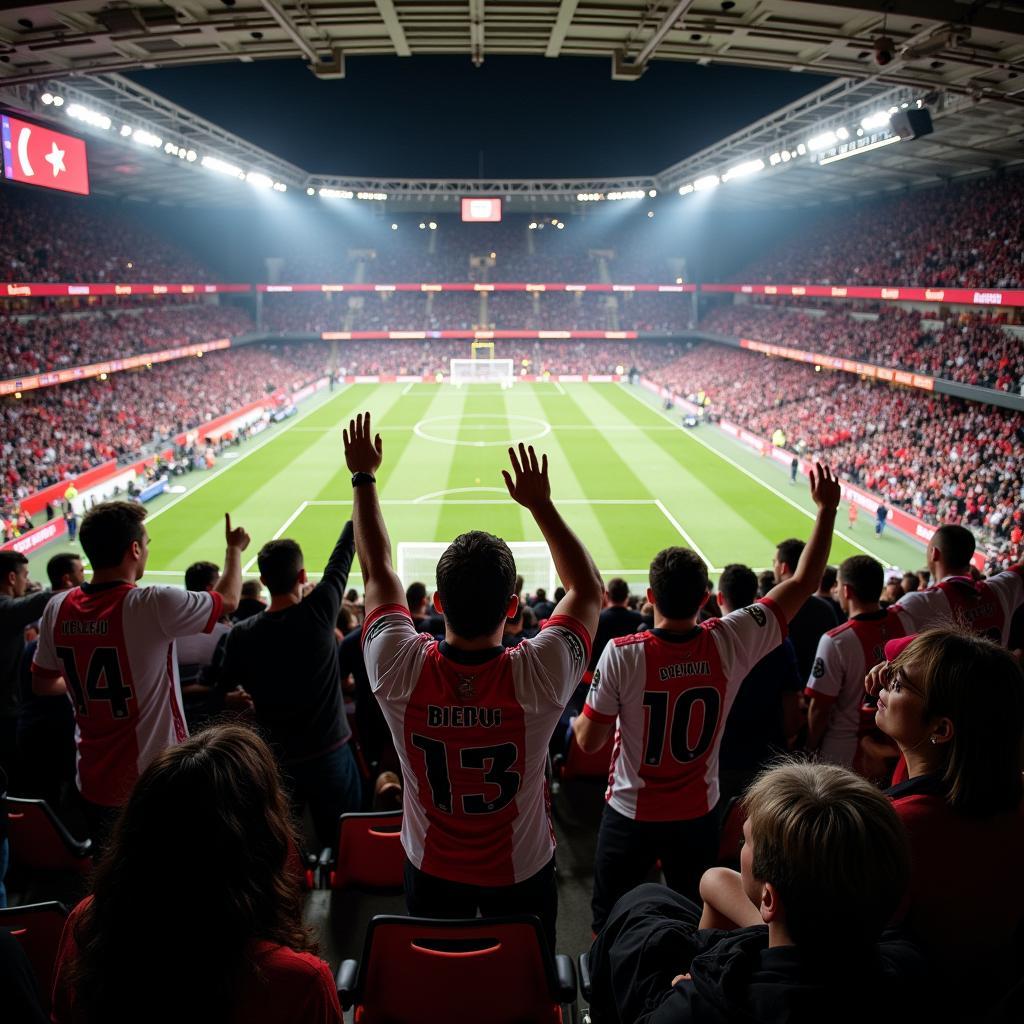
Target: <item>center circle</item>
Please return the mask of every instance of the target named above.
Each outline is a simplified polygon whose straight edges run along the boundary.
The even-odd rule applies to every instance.
[[[448,445],[479,447],[497,446],[506,447],[519,442],[531,442],[547,436],[551,431],[551,424],[544,420],[528,416],[480,413],[434,417],[422,420],[415,425],[414,432],[420,438]],[[484,438],[483,434],[499,434]]]

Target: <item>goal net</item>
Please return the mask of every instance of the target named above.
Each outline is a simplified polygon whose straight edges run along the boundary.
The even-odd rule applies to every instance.
[[[448,543],[420,542],[399,542],[397,554],[397,573],[404,586],[408,587],[414,582],[424,582],[430,595],[437,589],[435,574],[437,563],[442,554],[448,548]],[[516,562],[517,572],[524,577],[524,592],[534,592],[539,587],[546,588],[549,599],[558,583],[553,561],[546,544],[542,542],[507,542]]]
[[[514,380],[513,359],[453,358],[450,361],[450,380],[452,384],[459,385],[469,383],[497,383],[510,386]]]

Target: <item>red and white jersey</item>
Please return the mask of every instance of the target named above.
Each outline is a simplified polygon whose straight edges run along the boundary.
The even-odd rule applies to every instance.
[[[869,670],[884,659],[885,642],[906,635],[904,619],[891,607],[880,611],[856,616],[821,637],[805,692],[808,697],[824,699],[832,703],[828,724],[818,753],[822,759],[839,765],[852,766],[857,749],[860,712],[864,699],[864,680]]]
[[[606,800],[616,812],[641,822],[689,820],[706,815],[719,801],[719,752],[725,722],[742,682],[757,662],[785,639],[786,625],[773,601],[767,599],[719,618],[708,619],[686,635],[656,629],[615,639],[602,652],[582,714],[597,722],[617,724]]]
[[[87,584],[53,596],[42,618],[33,672],[46,676],[63,676],[75,709],[78,788],[90,803],[112,807],[123,805],[140,773],[159,752],[187,739],[174,646],[174,638],[212,630],[222,613],[222,597],[217,593],[191,592],[165,586],[139,588],[126,582]]]
[[[415,630],[408,609],[395,604],[376,608],[363,624],[363,652],[370,684],[380,703],[402,764],[406,793],[402,831],[403,848],[413,865],[432,876],[479,886],[508,886],[533,876],[550,861],[555,847],[545,775],[549,738],[588,664],[591,640],[581,623],[564,615],[549,618],[539,635],[512,647],[473,652],[460,651]]]
[[[978,583],[968,577],[947,577],[932,587],[905,595],[894,606],[904,619],[907,634],[917,633],[926,629],[958,623],[972,631],[1006,647],[1009,641],[1010,628],[1014,613],[1024,602],[1024,566],[1016,566]]]

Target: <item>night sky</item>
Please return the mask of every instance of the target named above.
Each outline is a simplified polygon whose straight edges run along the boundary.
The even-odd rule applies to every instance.
[[[347,60],[346,79],[321,83],[300,61],[241,63],[135,72],[129,78],[314,174],[420,177],[526,177],[617,176],[654,173],[826,83],[829,79],[803,74],[655,61],[638,82],[615,82],[610,79],[610,59],[518,57],[488,57],[481,68],[474,68],[467,56],[453,57],[366,57]]]

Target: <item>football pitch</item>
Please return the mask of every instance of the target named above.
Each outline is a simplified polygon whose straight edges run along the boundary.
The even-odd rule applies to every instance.
[[[288,536],[302,544],[310,576],[317,577],[351,508],[351,486],[342,451],[341,428],[357,411],[370,410],[384,443],[384,462],[377,481],[393,545],[447,542],[463,530],[484,529],[512,542],[541,540],[529,514],[508,497],[499,471],[508,465],[506,447],[522,439],[548,453],[553,495],[567,521],[586,542],[605,578],[620,575],[641,591],[652,555],[665,546],[683,543],[701,554],[713,572],[733,561],[768,569],[777,542],[789,536],[808,537],[813,511],[804,479],[791,486],[784,468],[745,449],[712,426],[686,430],[639,385],[521,382],[504,391],[496,384],[452,385],[416,384],[354,384],[308,401],[297,415],[222,458],[215,467],[172,480],[186,490],[159,498],[147,520],[152,540],[145,582],[181,584],[185,568],[194,561],[223,559],[223,512],[247,528],[254,539],[242,562],[248,576],[257,576],[256,551],[269,538]],[[871,519],[862,512],[853,530],[848,527],[846,505],[841,507],[830,562],[868,551],[889,566],[916,568],[923,560],[923,547],[892,534],[876,539]],[[359,587],[358,563],[351,581]],[[33,574],[44,579],[41,564]]]

